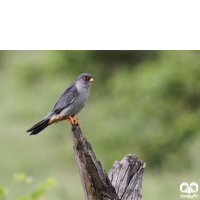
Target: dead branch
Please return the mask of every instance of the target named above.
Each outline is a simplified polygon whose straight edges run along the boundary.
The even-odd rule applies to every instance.
[[[121,162],[117,161],[114,162],[113,167],[110,171],[108,176],[104,169],[102,168],[101,163],[97,160],[95,155],[89,142],[83,136],[79,126],[77,124],[72,126],[71,130],[74,146],[73,145],[75,157],[85,196],[85,200],[140,200],[142,196],[142,181],[144,169],[146,164],[144,163],[134,155],[129,154],[124,157]]]

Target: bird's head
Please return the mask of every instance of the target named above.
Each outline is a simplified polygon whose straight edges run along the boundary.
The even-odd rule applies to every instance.
[[[84,87],[90,87],[94,81],[93,77],[91,77],[93,76],[87,73],[83,73],[77,77],[76,82]]]

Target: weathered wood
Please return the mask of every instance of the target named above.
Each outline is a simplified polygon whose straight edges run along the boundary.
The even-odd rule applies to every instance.
[[[113,169],[110,170],[109,174],[109,178],[112,184],[115,188],[116,192],[118,195],[119,199],[124,200],[140,200],[142,197],[142,183],[143,175],[146,164],[142,161],[135,155],[128,154],[123,158],[121,162],[117,161],[115,161],[113,165]]]
[[[85,198],[87,200],[99,200],[103,199],[110,200],[117,200],[118,198],[114,188],[111,183],[104,169],[101,167],[101,163],[97,160],[90,144],[83,136],[81,131],[78,125],[72,125],[72,136],[74,144],[73,148],[74,148],[75,157],[79,172],[81,180],[82,185],[84,190]]]
[[[83,136],[79,126],[77,125],[72,125],[71,129],[74,146],[73,145],[75,157],[78,169],[85,196],[85,200],[140,200],[142,196],[141,192],[142,184],[142,180],[145,164],[134,155],[129,154],[123,158],[122,162],[115,161],[112,168],[109,173],[109,178],[105,171],[102,167],[100,162],[97,160],[90,144]]]

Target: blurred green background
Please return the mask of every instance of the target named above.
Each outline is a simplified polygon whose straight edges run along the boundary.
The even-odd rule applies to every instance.
[[[75,200],[85,199],[74,157],[70,127],[67,121],[52,125],[36,136],[29,137],[26,130],[39,121],[43,119],[53,106],[60,95],[77,76],[84,72],[92,74],[95,80],[87,103],[83,110],[77,116],[83,126],[82,131],[84,135],[91,144],[98,160],[100,161],[104,169],[109,172],[115,160],[120,160],[129,153],[135,154],[147,164],[143,179],[143,199],[153,200],[162,199],[170,200],[180,199],[181,193],[179,187],[182,182],[195,182],[200,185],[200,130],[200,51],[0,51],[0,185],[5,185],[10,188],[11,200],[33,189],[29,186],[17,185],[11,181],[14,172],[23,172],[34,177],[35,182],[39,182],[50,176],[55,178],[59,187],[47,193],[46,200],[62,200],[66,199]]]

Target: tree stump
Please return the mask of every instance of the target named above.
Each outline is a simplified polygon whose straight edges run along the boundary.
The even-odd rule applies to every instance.
[[[142,196],[142,184],[143,174],[146,164],[142,161],[135,155],[128,154],[120,161],[114,161],[113,168],[109,171],[109,177],[103,168],[102,169],[101,163],[97,160],[95,155],[89,142],[83,136],[79,126],[76,124],[71,126],[72,137],[74,145],[73,145],[75,157],[85,196],[85,200],[140,200]]]

